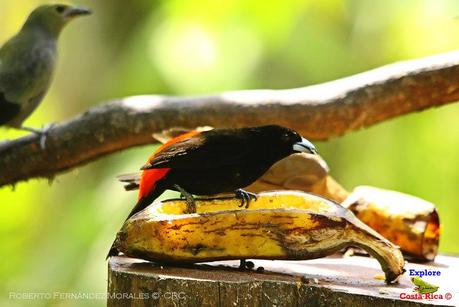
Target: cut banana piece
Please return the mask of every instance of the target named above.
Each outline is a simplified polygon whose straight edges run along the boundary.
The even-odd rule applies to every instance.
[[[423,261],[433,261],[438,253],[439,239],[441,230],[439,218],[435,205],[422,199],[403,193],[366,186],[360,186],[355,188],[342,205],[350,210],[363,222],[392,242],[398,245],[405,254],[411,257],[410,260]]]
[[[169,263],[199,262],[235,259],[286,259],[293,260],[318,258],[332,254],[346,246],[357,246],[362,248],[378,260],[385,274],[387,283],[395,282],[404,271],[404,261],[401,253],[397,247],[356,218],[352,212],[329,200],[307,193],[292,191],[260,192],[257,200],[251,202],[248,209],[240,208],[240,200],[236,198],[196,199],[197,213],[185,214],[186,204],[185,200],[172,200],[156,202],[127,220],[118,234],[115,244],[119,251],[128,256]]]

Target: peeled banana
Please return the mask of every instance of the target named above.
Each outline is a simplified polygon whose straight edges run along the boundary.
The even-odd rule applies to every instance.
[[[249,208],[240,208],[240,199],[234,198],[196,199],[197,213],[185,214],[186,202],[179,199],[157,202],[128,219],[117,235],[115,245],[124,255],[155,261],[172,263],[198,262],[235,259],[310,259],[322,257],[332,254],[346,246],[357,246],[362,248],[378,260],[385,274],[387,284],[395,282],[404,271],[404,261],[401,253],[397,247],[356,218],[352,212],[329,200],[307,193],[292,191],[258,193],[258,199],[251,202]]]

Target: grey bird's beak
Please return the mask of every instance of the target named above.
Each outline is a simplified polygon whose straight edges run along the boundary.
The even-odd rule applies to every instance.
[[[303,137],[301,141],[294,144],[293,146],[293,150],[296,152],[304,152],[313,154],[317,154],[317,151],[315,147],[311,142],[304,138]]]
[[[69,9],[65,12],[65,16],[71,18],[86,15],[90,15],[92,12],[88,9],[80,7],[73,7]]]

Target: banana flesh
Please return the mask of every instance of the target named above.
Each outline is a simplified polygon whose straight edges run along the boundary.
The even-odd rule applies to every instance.
[[[347,246],[357,246],[362,248],[378,260],[385,274],[387,283],[395,282],[404,271],[404,261],[401,253],[397,247],[356,218],[352,212],[337,204],[321,197],[306,193],[293,191],[277,191],[258,194],[258,199],[251,202],[249,208],[240,208],[240,199],[234,198],[196,199],[197,213],[185,214],[186,204],[185,200],[171,200],[155,203],[127,220],[118,234],[115,245],[125,255],[159,262],[178,263],[187,263],[235,259],[312,259],[327,256]]]

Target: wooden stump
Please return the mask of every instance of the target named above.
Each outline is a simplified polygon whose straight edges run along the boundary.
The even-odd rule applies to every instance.
[[[109,262],[108,291],[108,306],[350,306],[354,307],[359,306],[457,306],[459,302],[459,284],[456,280],[459,273],[459,258],[444,256],[438,256],[435,263],[423,264],[407,264],[407,271],[398,284],[388,286],[380,279],[383,275],[375,259],[360,256],[346,257],[335,256],[320,259],[304,261],[279,261],[255,260],[255,269],[260,266],[264,268],[264,272],[250,271],[242,271],[237,268],[239,261],[226,261],[180,267],[163,265],[126,257],[112,257]],[[441,277],[430,277],[426,279],[441,287],[435,294],[442,295],[444,299],[428,300],[409,300],[400,298],[403,292],[412,295],[416,293],[408,275],[410,269],[422,270],[427,269],[441,271]],[[451,293],[452,298],[446,299],[446,293]]]

